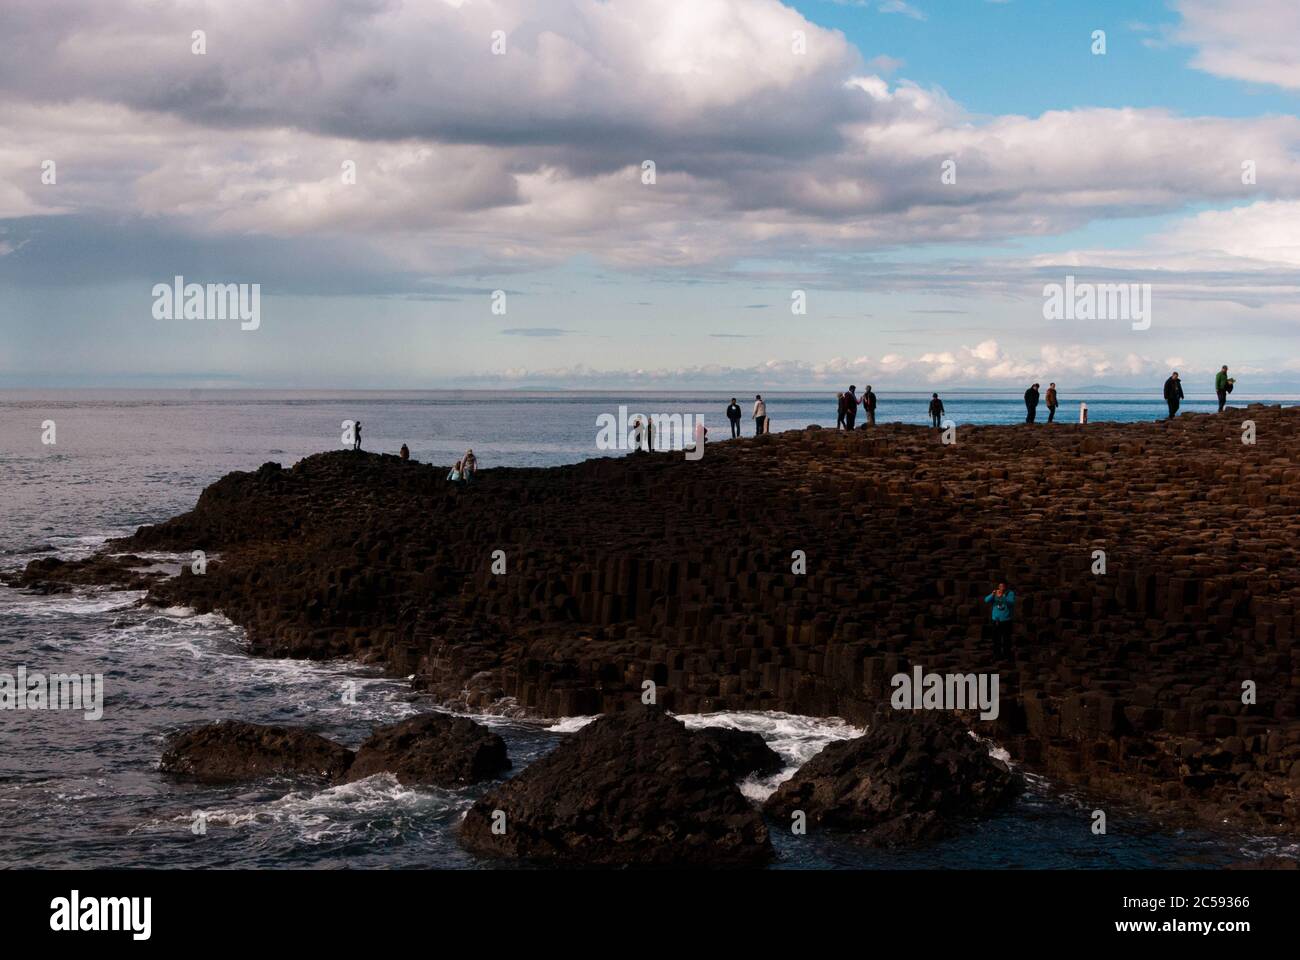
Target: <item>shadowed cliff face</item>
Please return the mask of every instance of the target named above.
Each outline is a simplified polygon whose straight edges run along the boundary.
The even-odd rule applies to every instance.
[[[301,657],[354,656],[383,663],[451,702],[482,708],[503,697],[550,716],[616,711],[641,698],[643,681],[655,681],[658,703],[674,711],[776,709],[864,720],[897,672],[1000,673],[1001,716],[979,726],[1032,766],[1170,814],[1190,813],[1244,827],[1291,831],[1300,825],[1300,726],[1293,658],[1300,495],[1300,409],[1254,407],[1220,416],[1187,416],[1170,423],[959,427],[949,446],[933,431],[893,424],[846,435],[815,429],[712,445],[697,463],[676,454],[646,455],[541,470],[486,469],[472,486],[450,485],[441,468],[371,454],[339,452],[226,477],[206,490],[193,511],[115,544],[115,549],[218,552],[202,577],[189,573],[151,587],[150,602],[220,610],[245,627],[257,653]],[[992,662],[984,597],[1002,579],[1017,592],[1016,665]],[[1246,419],[1255,422],[1255,444],[1241,443]],[[806,573],[791,572],[795,550],[806,555]],[[1255,684],[1255,704],[1243,704],[1244,681]],[[504,552],[505,573],[493,573],[494,550]]]

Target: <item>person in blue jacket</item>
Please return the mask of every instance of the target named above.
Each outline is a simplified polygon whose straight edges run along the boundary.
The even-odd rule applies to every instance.
[[[985,602],[992,605],[993,647],[994,657],[999,659],[1012,656],[1012,624],[1016,599],[1014,591],[1009,591],[1004,583],[999,582],[995,591],[985,597]]]

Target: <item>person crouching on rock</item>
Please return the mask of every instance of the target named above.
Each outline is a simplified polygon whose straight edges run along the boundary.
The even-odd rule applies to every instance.
[[[945,411],[944,406],[937,393],[932,393],[932,398],[929,404],[929,413],[931,417],[933,427],[938,430],[941,426],[941,419]]]
[[[985,597],[985,602],[992,605],[991,613],[993,633],[993,655],[996,660],[1012,656],[1012,628],[1014,608],[1016,600],[1014,591],[1007,590],[1006,583],[999,582],[994,592]]]
[[[458,482],[462,480],[462,461],[457,461],[453,468],[448,472],[447,481]]]

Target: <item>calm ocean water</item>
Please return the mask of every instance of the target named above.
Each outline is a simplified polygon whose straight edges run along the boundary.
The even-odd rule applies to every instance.
[[[482,789],[409,789],[384,776],[333,789],[272,781],[224,788],[176,783],[155,768],[164,735],[184,725],[225,718],[304,724],[355,746],[373,726],[428,708],[402,682],[347,662],[313,663],[248,657],[240,629],[218,615],[137,607],[138,594],[94,589],[43,598],[0,587],[0,671],[103,673],[106,687],[103,719],[87,722],[78,712],[0,712],[0,866],[483,867],[456,845],[451,829]],[[297,393],[214,391],[0,391],[0,567],[17,567],[38,556],[87,554],[105,541],[188,509],[205,486],[232,470],[252,470],[267,460],[289,463],[340,444],[341,420],[360,419],[365,449],[393,452],[405,441],[417,459],[448,463],[472,445],[482,466],[562,464],[596,456],[596,418],[625,404],[631,413],[702,413],[715,441],[726,435],[725,394]],[[843,839],[774,835],[782,867],[1040,867],[1211,866],[1285,849],[1268,837],[1226,838],[1163,830],[1109,810],[1109,835],[1095,838],[1088,829],[1094,802],[1036,779],[1009,815],[973,828],[955,840],[904,853],[866,851]],[[760,731],[787,760],[785,776],[832,739],[857,733],[843,722],[770,713],[732,713],[686,718],[691,724],[725,724]],[[582,721],[540,721],[481,716],[507,740],[516,771],[554,746]],[[834,393],[766,395],[774,430],[835,422]],[[1018,395],[943,393],[949,414],[958,423],[1016,422],[1025,415]],[[1153,420],[1165,411],[1161,402],[1113,395],[1088,399],[1091,420]],[[924,423],[927,394],[882,394],[877,419]],[[779,778],[743,785],[756,800],[773,790]],[[1060,419],[1077,420],[1077,399],[1064,394]],[[1189,399],[1183,410],[1213,409],[1213,397]],[[42,423],[54,420],[57,443],[42,444]],[[190,832],[196,810],[206,815],[206,835]],[[358,684],[356,705],[341,702],[348,681]],[[749,434],[752,397],[740,397]]]

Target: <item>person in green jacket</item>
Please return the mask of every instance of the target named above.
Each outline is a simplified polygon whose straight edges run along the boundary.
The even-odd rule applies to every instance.
[[[1232,390],[1235,383],[1235,379],[1228,376],[1228,366],[1225,364],[1217,374],[1215,380],[1215,389],[1218,400],[1218,412],[1222,413],[1226,405],[1227,397],[1228,393]]]

